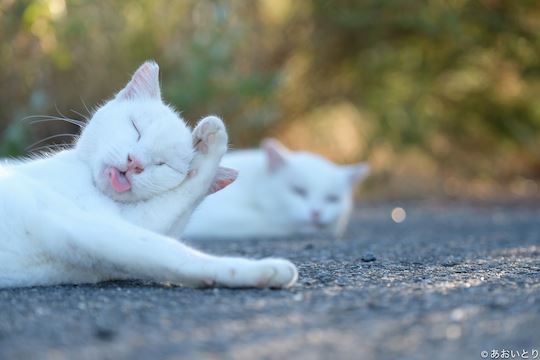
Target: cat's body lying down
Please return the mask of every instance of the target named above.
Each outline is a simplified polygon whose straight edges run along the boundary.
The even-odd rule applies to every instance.
[[[239,170],[238,179],[226,189],[208,197],[194,213],[185,231],[185,236],[195,238],[233,238],[267,236],[281,236],[299,233],[330,232],[338,236],[342,233],[348,221],[353,204],[354,187],[369,173],[369,165],[362,163],[354,165],[339,166],[315,154],[304,152],[291,152],[274,139],[264,141],[260,149],[234,151],[225,155],[221,164]],[[216,227],[205,226],[209,219]]]
[[[293,263],[280,259],[255,260],[211,256],[187,247],[173,238],[182,231],[192,211],[209,192],[218,190],[234,180],[235,172],[217,167],[227,147],[227,135],[222,121],[215,117],[208,117],[202,120],[192,133],[179,116],[161,101],[157,65],[153,63],[144,63],[125,88],[97,111],[83,131],[74,148],[48,157],[31,161],[7,163],[0,166],[0,287],[96,282],[113,279],[139,279],[193,286],[222,286],[239,287],[260,286],[285,287],[293,284],[298,276]]]

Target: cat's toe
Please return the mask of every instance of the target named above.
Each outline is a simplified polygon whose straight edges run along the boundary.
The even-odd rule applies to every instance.
[[[228,136],[223,121],[215,116],[208,116],[201,120],[193,132],[193,137],[194,145],[198,151],[204,154],[215,153],[219,155],[223,155],[227,149]]]
[[[269,258],[261,260],[261,264],[265,267],[262,275],[257,282],[257,287],[284,288],[292,287],[296,282],[298,277],[298,272],[296,266],[288,260],[282,259]]]

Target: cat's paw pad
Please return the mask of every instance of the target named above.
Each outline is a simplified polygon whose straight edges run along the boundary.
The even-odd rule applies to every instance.
[[[298,276],[298,272],[296,266],[289,261],[284,259],[268,258],[259,261],[260,273],[256,282],[256,286],[264,288],[266,287],[275,288],[286,288],[290,287],[296,283]]]
[[[215,116],[208,116],[200,121],[193,132],[193,143],[196,150],[203,154],[213,154],[221,156],[226,152],[228,139],[227,133],[223,121]]]

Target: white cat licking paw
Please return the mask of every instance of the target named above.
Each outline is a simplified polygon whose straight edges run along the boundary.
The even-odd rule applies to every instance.
[[[192,132],[179,115],[162,101],[159,83],[159,69],[156,63],[147,62],[138,69],[125,87],[112,99],[97,109],[83,129],[74,147],[38,158],[0,163],[0,261],[0,288],[60,284],[75,284],[117,279],[140,279],[190,286],[213,285],[233,287],[289,287],[297,280],[296,268],[289,261],[276,259],[256,260],[242,258],[214,256],[200,252],[177,240],[194,209],[210,193],[220,190],[235,180],[236,171],[218,166],[227,149],[228,138],[223,122],[215,116],[205,117]],[[216,226],[210,220],[206,226]]]

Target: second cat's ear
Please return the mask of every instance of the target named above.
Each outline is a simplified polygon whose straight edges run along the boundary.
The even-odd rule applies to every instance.
[[[127,85],[116,95],[116,99],[122,100],[151,99],[161,99],[159,80],[159,66],[154,61],[147,61],[138,68]]]
[[[344,166],[347,176],[352,186],[354,186],[358,184],[362,181],[368,176],[370,172],[370,168],[368,163],[359,163],[357,164]]]
[[[272,173],[278,170],[286,164],[287,158],[289,151],[283,144],[276,139],[272,138],[267,138],[262,141],[261,147],[265,154],[267,162],[267,166],[270,173]]]

